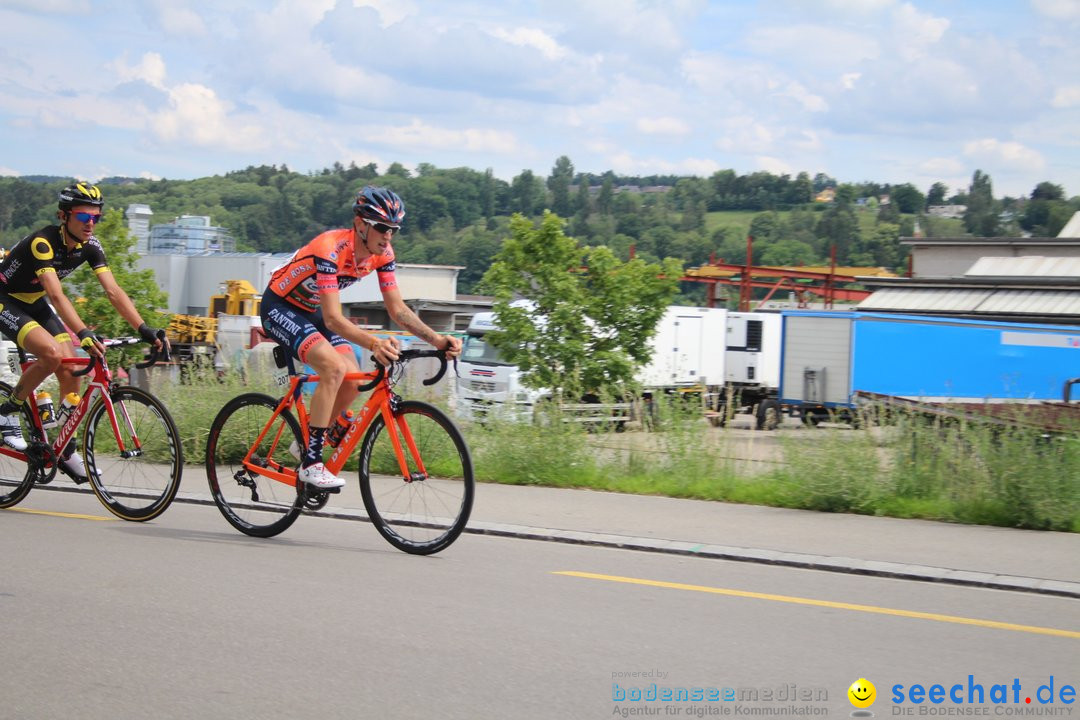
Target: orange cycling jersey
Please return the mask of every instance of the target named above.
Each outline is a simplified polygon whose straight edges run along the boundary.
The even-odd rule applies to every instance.
[[[396,287],[395,258],[392,247],[388,245],[385,254],[370,256],[357,263],[353,250],[353,229],[340,229],[324,232],[296,251],[285,264],[274,270],[267,289],[303,310],[314,312],[320,307],[322,293],[337,292],[351,285],[372,272],[377,272],[381,290]]]

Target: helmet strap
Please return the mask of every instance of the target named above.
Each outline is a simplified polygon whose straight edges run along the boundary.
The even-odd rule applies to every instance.
[[[363,231],[361,233],[358,229],[356,232],[357,237],[367,252],[369,256],[377,254],[368,246],[368,241],[370,234],[370,226],[360,217],[360,225]]]

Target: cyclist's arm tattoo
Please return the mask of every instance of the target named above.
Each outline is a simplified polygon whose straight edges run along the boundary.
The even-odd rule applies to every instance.
[[[419,338],[427,342],[436,348],[440,350],[443,342],[443,336],[433,330],[419,319],[416,313],[406,306],[396,311],[393,316],[394,322],[399,326],[410,332]]]

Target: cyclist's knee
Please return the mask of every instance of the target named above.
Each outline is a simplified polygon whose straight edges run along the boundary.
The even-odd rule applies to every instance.
[[[54,343],[38,349],[34,353],[38,360],[39,365],[50,372],[56,372],[61,366],[64,353],[59,344]]]
[[[341,357],[335,357],[332,361],[328,362],[326,370],[321,374],[322,380],[335,387],[340,386],[348,369],[347,365]]]

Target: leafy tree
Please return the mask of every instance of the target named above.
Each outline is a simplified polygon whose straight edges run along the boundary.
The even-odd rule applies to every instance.
[[[663,312],[677,291],[683,266],[672,258],[660,264],[648,264],[639,259],[623,262],[607,247],[584,248],[563,232],[563,220],[548,211],[537,225],[518,213],[511,220],[511,232],[483,280],[483,287],[496,295],[495,312],[501,330],[488,336],[503,355],[523,371],[523,382],[534,388],[550,388],[556,400],[576,399],[586,393],[616,393],[632,383],[634,370],[648,361],[648,343]],[[527,300],[528,305],[510,303],[515,299]]]
[[[513,179],[511,184],[512,206],[515,211],[527,216],[533,216],[543,204],[543,188],[531,170],[526,169]]]
[[[766,246],[760,256],[759,262],[764,265],[776,265],[781,266],[813,264],[816,260],[816,255],[813,247],[807,243],[792,239],[781,239],[770,243]]]
[[[965,228],[973,235],[985,237],[993,237],[998,236],[1000,223],[997,204],[993,198],[991,177],[980,170],[976,170],[968,193],[967,208],[964,217]]]
[[[605,174],[597,200],[597,208],[599,212],[606,215],[611,215],[613,208],[614,186],[613,177],[609,174]]]
[[[570,197],[570,188],[574,175],[573,164],[567,156],[563,155],[557,159],[550,175],[547,180],[547,187],[552,195],[551,209],[562,217],[569,217],[572,213]]]
[[[838,261],[842,263],[847,262],[850,249],[855,245],[859,238],[859,231],[857,219],[850,207],[839,205],[833,205],[823,214],[817,225],[816,234],[825,244],[824,249],[835,244]]]
[[[921,212],[925,206],[926,200],[922,193],[913,185],[909,183],[906,183],[901,185],[893,186],[890,191],[890,197],[891,203],[895,204],[900,213],[912,214]]]
[[[1036,187],[1031,194],[1031,200],[1061,201],[1065,199],[1065,193],[1062,186],[1047,182],[1041,182]]]
[[[946,185],[940,182],[935,182],[929,190],[926,199],[926,207],[945,204],[946,196],[947,198],[948,189]]]

